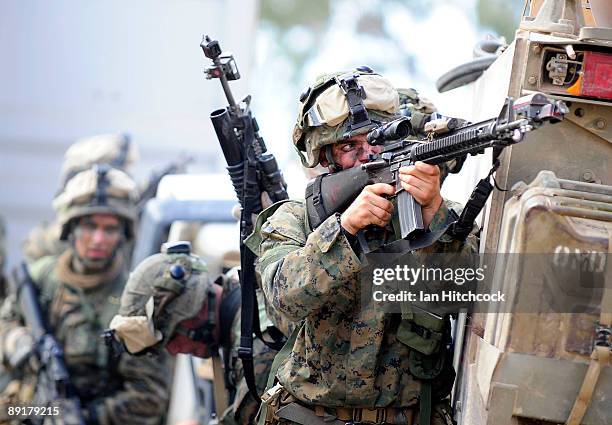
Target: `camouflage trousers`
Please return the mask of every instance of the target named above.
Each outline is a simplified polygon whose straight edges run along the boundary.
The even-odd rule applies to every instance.
[[[363,425],[372,424],[381,425],[385,424],[394,425],[420,425],[418,408],[380,408],[376,409],[358,408],[329,408],[321,406],[314,406],[303,404],[278,384],[262,396],[262,408],[259,413],[258,425],[339,425],[358,424]],[[434,404],[429,425],[455,425],[451,412],[450,406],[447,401]]]

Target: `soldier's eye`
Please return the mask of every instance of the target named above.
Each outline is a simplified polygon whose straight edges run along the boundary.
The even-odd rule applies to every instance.
[[[83,231],[88,233],[92,233],[96,230],[96,226],[95,223],[87,221],[83,221],[79,226],[82,230]]]
[[[356,143],[347,143],[341,147],[342,152],[349,152],[355,149],[356,145]]]
[[[107,226],[103,227],[103,232],[104,232],[106,236],[113,237],[115,237],[119,235],[121,230],[119,226]]]

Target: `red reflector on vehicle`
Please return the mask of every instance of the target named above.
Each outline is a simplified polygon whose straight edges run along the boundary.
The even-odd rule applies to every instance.
[[[587,51],[584,54],[581,96],[600,98],[607,99],[612,99],[612,55],[601,53]]]

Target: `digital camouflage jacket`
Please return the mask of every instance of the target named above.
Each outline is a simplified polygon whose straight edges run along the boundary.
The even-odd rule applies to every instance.
[[[265,295],[274,308],[291,321],[296,323],[303,321],[291,354],[278,369],[277,378],[286,390],[304,403],[329,407],[408,407],[417,404],[422,383],[411,374],[409,362],[410,348],[399,341],[397,336],[402,317],[397,314],[387,314],[374,308],[361,309],[359,272],[364,267],[341,228],[338,216],[331,216],[313,231],[309,232],[305,217],[305,207],[302,202],[290,201],[281,205],[261,227],[259,236],[248,245],[259,255],[257,267]],[[466,243],[443,238],[427,249],[439,252],[475,251],[476,247],[475,237],[471,235]],[[448,396],[455,375],[451,368],[442,371],[432,384],[435,398],[439,399]],[[450,219],[449,203],[445,200],[429,227],[434,232],[443,227]]]

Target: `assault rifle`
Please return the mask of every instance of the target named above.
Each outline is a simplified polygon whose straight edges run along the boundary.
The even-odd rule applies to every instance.
[[[275,341],[266,341],[263,337],[260,329],[256,295],[255,256],[244,244],[245,239],[253,230],[253,215],[262,211],[262,195],[267,196],[272,203],[288,199],[285,182],[274,156],[268,152],[263,139],[258,133],[259,127],[250,110],[250,95],[245,97],[242,102],[237,104],[227,82],[239,79],[240,75],[232,54],[223,54],[218,41],[205,36],[201,44],[205,56],[214,63],[205,70],[207,79],[219,78],[229,106],[213,111],[210,117],[226,161],[229,174],[241,207],[240,236],[241,271],[240,275],[241,295],[241,335],[238,353],[243,363],[246,382],[255,400],[259,400],[255,384],[253,365],[253,333],[271,348],[278,350],[284,345],[284,338],[278,330],[269,328],[269,332]]]
[[[416,239],[423,236],[424,230],[421,207],[410,194],[402,189],[398,176],[400,167],[411,165],[418,161],[436,165],[455,159],[465,158],[466,154],[475,155],[484,153],[485,149],[493,146],[496,156],[507,146],[521,142],[526,133],[541,126],[545,122],[555,123],[562,120],[569,108],[561,101],[551,100],[541,93],[536,93],[516,99],[507,98],[498,117],[475,123],[471,123],[453,118],[439,118],[426,123],[424,130],[427,136],[422,140],[405,139],[412,134],[418,134],[412,128],[409,117],[402,117],[374,129],[367,134],[368,144],[383,146],[381,153],[373,156],[369,162],[360,166],[335,173],[318,176],[307,185],[306,200],[309,222],[313,229],[334,213],[344,211],[367,184],[386,183],[395,186],[402,239]],[[488,176],[481,181],[470,198],[477,199],[480,208],[474,208],[469,202],[461,216],[449,230],[459,237],[466,237],[492,188],[488,180],[496,166]]]
[[[50,330],[46,327],[37,296],[37,291],[24,262],[23,263],[15,270],[14,278],[11,282],[11,289],[16,297],[27,325],[30,329],[35,341],[34,352],[38,366],[37,380],[35,396],[33,403],[42,406],[59,406],[61,417],[56,418],[59,422],[71,425],[86,424],[81,411],[80,401],[71,384],[69,374],[64,359],[62,349]],[[38,423],[38,421],[30,419],[31,423]]]

